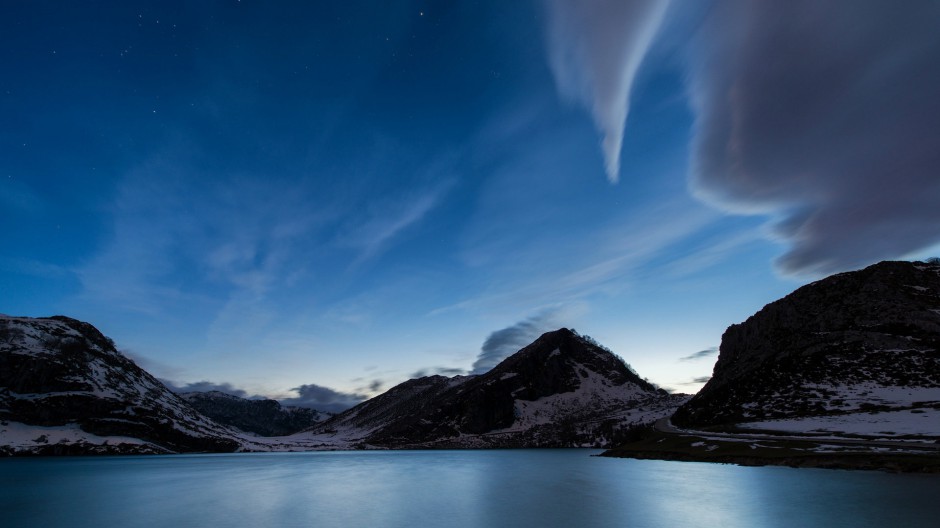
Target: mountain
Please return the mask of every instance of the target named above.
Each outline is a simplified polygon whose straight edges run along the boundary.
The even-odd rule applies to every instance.
[[[940,322],[940,263],[934,262],[883,262],[858,271],[838,274],[800,288],[784,298],[770,304],[740,324],[731,325],[724,334],[713,376],[700,392],[674,414],[674,424],[697,427],[731,424],[754,429],[827,432],[900,438],[906,437],[940,436]]]
[[[325,443],[346,446],[399,448],[438,447],[536,447],[605,446],[615,442],[636,425],[651,422],[673,412],[687,397],[671,395],[643,380],[618,357],[592,340],[566,328],[545,334],[483,375],[454,377],[432,376],[409,380],[312,428],[309,435]]]
[[[114,343],[89,324],[61,316],[40,319],[0,316],[0,454],[67,454],[106,453],[231,452],[244,447],[236,431],[208,419],[115,349]]]
[[[291,433],[324,417],[311,410],[286,408],[271,400],[248,400],[217,392],[177,395],[116,350],[114,343],[89,324],[65,317],[33,318],[0,316],[0,455],[49,454],[90,454],[261,451],[295,451],[354,448],[411,448],[607,446],[622,439],[633,427],[670,415],[687,397],[668,394],[642,379],[619,358],[590,339],[567,329],[547,333],[482,376],[432,377],[409,380],[383,394],[292,436],[261,437]]]
[[[306,429],[331,417],[332,414],[301,407],[283,406],[275,400],[265,399],[248,399],[217,391],[189,392],[178,394],[196,410],[218,423],[238,428],[243,431],[250,432],[269,437],[290,435]]]

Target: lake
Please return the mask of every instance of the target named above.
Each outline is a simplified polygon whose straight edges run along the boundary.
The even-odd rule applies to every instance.
[[[936,527],[940,516],[940,475],[903,475],[874,472],[732,466],[715,464],[599,458],[587,450],[485,450],[477,451],[414,451],[285,453],[122,457],[0,458],[0,525],[11,528],[204,527],[449,527],[713,527]]]

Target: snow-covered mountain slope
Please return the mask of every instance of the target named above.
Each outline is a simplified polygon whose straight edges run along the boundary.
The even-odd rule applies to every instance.
[[[0,453],[19,454],[149,453],[209,451],[227,452],[245,448],[238,432],[214,422],[196,411],[152,376],[117,351],[113,343],[90,324],[61,316],[37,319],[0,316]]]
[[[265,399],[248,399],[217,391],[180,393],[179,395],[198,411],[218,423],[234,427],[244,431],[268,437],[290,435],[306,429],[331,417],[332,414],[301,407],[283,406],[275,400]]]
[[[605,446],[616,442],[633,426],[654,421],[673,412],[688,397],[670,395],[640,378],[619,358],[593,341],[566,328],[545,334],[485,374],[450,378],[434,376],[410,380],[311,429],[310,435],[327,443],[381,447],[470,447]]]
[[[909,430],[940,438],[940,423],[930,419],[940,410],[940,263],[883,262],[859,271],[839,274],[808,285],[765,307],[742,324],[733,325],[725,332],[713,376],[706,386],[672,418],[675,423],[686,426],[751,423],[750,428],[839,432],[892,437]]]

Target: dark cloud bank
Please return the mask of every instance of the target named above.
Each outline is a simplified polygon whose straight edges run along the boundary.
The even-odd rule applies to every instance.
[[[774,233],[793,246],[777,263],[785,273],[826,274],[925,249],[940,240],[940,36],[940,2],[920,0],[889,2],[881,0],[790,0],[783,2],[724,0],[716,2],[692,48],[692,98],[698,116],[693,146],[692,185],[699,196],[731,210],[777,214]]]
[[[531,343],[544,333],[558,328],[558,313],[550,311],[528,318],[513,325],[493,332],[486,338],[479,354],[472,367],[471,374],[481,374],[487,372],[503,360]]]
[[[367,396],[359,394],[345,393],[314,384],[306,384],[290,389],[298,393],[298,397],[282,399],[278,401],[284,405],[310,408],[315,410],[336,413],[341,412],[366,400]],[[171,381],[163,379],[161,382],[174,392],[179,393],[217,391],[247,399],[262,399],[266,397],[255,395],[249,395],[245,390],[239,389],[229,383],[215,383],[207,381],[203,381],[181,385]]]
[[[424,377],[432,375],[441,375],[449,377],[466,374],[467,373],[464,369],[444,367],[434,367],[436,368],[425,369],[421,369],[411,374],[410,378],[412,379]]]
[[[365,395],[341,392],[325,387],[313,384],[307,384],[291,389],[298,392],[299,397],[279,400],[282,404],[310,408],[322,411],[338,413],[354,406],[369,398]]]
[[[180,385],[170,380],[163,379],[159,380],[168,388],[172,391],[178,394],[192,392],[207,392],[216,391],[236,396],[242,398],[262,398],[256,395],[250,396],[246,391],[237,388],[229,383],[215,383],[207,381],[202,381]]]

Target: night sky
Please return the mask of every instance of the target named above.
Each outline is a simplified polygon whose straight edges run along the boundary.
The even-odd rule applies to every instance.
[[[694,393],[710,374],[723,330],[806,282],[885,259],[922,258],[940,252],[940,3],[928,0],[663,1],[575,0],[465,2],[59,1],[0,1],[0,313],[24,316],[68,315],[96,325],[142,366],[175,387],[268,396],[317,408],[340,409],[416,375],[482,372],[547,330],[569,326],[611,348],[651,381],[669,389]]]

